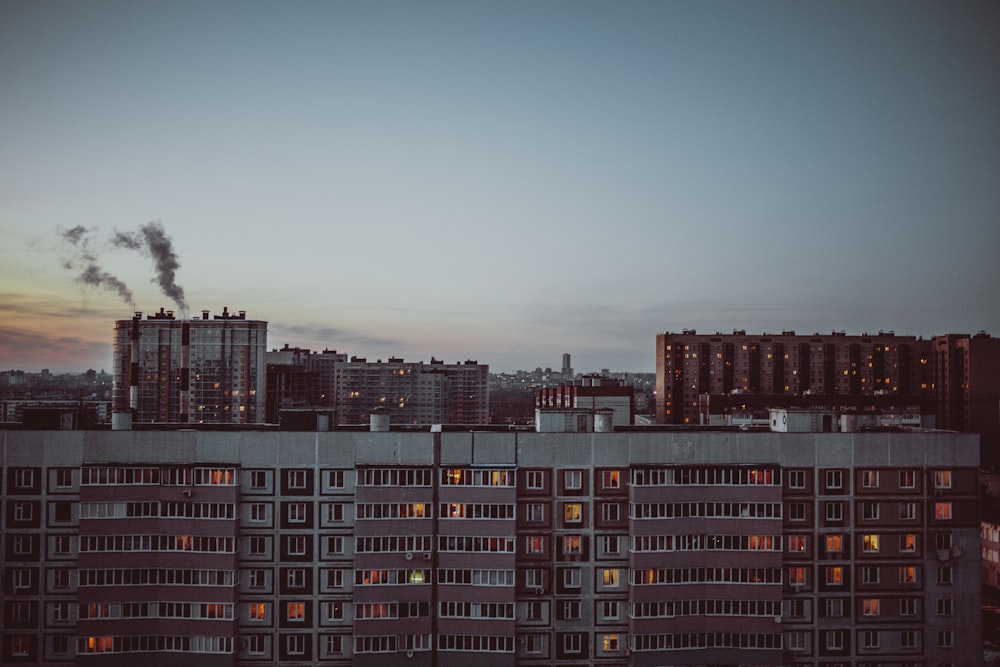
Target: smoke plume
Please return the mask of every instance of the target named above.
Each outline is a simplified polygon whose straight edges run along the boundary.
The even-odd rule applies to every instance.
[[[113,246],[137,251],[153,259],[156,273],[153,282],[157,283],[164,294],[175,302],[182,314],[186,314],[188,310],[183,288],[177,285],[175,277],[180,264],[172,245],[171,239],[167,236],[161,223],[157,221],[148,223],[140,227],[138,232],[122,232],[116,231],[112,239]]]
[[[63,261],[63,266],[68,270],[77,271],[76,281],[82,284],[103,288],[116,293],[134,310],[135,304],[132,292],[123,281],[100,267],[98,263],[98,256],[93,245],[93,235],[96,230],[78,225],[68,230],[60,230],[62,237],[73,248],[73,254]]]
[[[176,272],[180,264],[169,237],[166,233],[161,222],[155,221],[141,226],[137,231],[115,231],[110,241],[111,247],[132,250],[153,260],[155,276],[151,281],[157,284],[164,295],[174,301],[183,316],[189,311],[183,288],[176,284]],[[63,267],[77,273],[76,281],[86,285],[103,288],[118,293],[134,310],[135,304],[133,294],[124,282],[104,269],[100,264],[94,240],[97,229],[78,225],[70,229],[58,229],[62,239],[71,248],[71,255],[63,261]]]

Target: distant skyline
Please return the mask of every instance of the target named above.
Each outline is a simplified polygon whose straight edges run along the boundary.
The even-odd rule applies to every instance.
[[[997,2],[312,2],[190,2],[7,0],[0,11],[0,370],[110,371],[113,321],[131,316],[133,305],[99,278],[113,276],[126,286],[138,311],[179,308],[158,286],[144,226],[158,221],[174,255],[173,279],[192,315],[229,308],[269,322],[268,349],[288,344],[383,359],[479,361],[495,372],[560,366],[567,351],[576,370],[654,371],[655,334],[671,329],[873,333],[879,330],[926,337],[952,332],[1000,334],[1000,8]],[[65,233],[86,229],[92,266]]]

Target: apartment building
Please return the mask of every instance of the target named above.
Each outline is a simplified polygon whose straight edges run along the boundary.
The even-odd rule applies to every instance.
[[[0,431],[3,579],[1,663],[43,665],[321,665],[560,666],[747,665],[945,667],[981,661],[977,441],[974,435],[921,430],[859,433],[744,432],[726,429],[674,430],[661,428],[593,432],[341,430],[314,433],[247,430]]]
[[[379,360],[372,362],[364,358],[352,357],[347,361],[338,362],[333,365],[336,410],[338,423],[348,425],[367,424],[374,408],[384,408],[393,424],[421,424],[436,423],[459,424],[487,424],[489,420],[489,367],[474,360],[451,364],[432,358],[430,362],[408,362],[400,358],[391,357],[385,361]]]
[[[926,414],[933,414],[934,384],[931,341],[892,333],[849,335],[842,333],[799,335],[793,331],[755,335],[738,329],[731,334],[698,334],[694,329],[657,334],[656,343],[656,371],[657,375],[656,422],[666,424],[690,424],[709,423],[703,416],[714,410],[766,412],[769,407],[822,406],[898,408],[914,407]]]
[[[267,322],[247,319],[244,310],[232,315],[227,308],[213,317],[206,309],[200,318],[177,320],[172,311],[161,310],[144,318],[138,312],[131,320],[116,320],[113,347],[114,375],[113,404],[118,417],[139,423],[255,424],[264,422],[265,377],[264,354],[266,347]]]

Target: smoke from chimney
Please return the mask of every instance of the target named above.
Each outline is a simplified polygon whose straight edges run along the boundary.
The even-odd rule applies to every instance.
[[[100,287],[116,293],[130,306],[134,309],[135,304],[132,292],[123,281],[99,266],[97,254],[93,247],[92,239],[94,230],[78,225],[68,230],[60,230],[63,239],[72,245],[74,255],[63,261],[63,266],[68,270],[78,271],[76,279],[79,283],[95,287]]]
[[[172,247],[172,241],[166,234],[161,222],[155,221],[141,226],[138,232],[120,232],[116,231],[112,239],[112,245],[137,251],[153,259],[156,273],[153,282],[157,283],[164,295],[173,300],[184,317],[188,310],[183,288],[176,283],[175,277],[176,271],[179,267],[179,261]]]
[[[112,247],[133,250],[153,260],[156,276],[151,280],[158,285],[161,291],[177,305],[183,317],[187,314],[188,308],[183,288],[176,283],[176,272],[180,265],[178,258],[172,247],[172,241],[158,220],[141,226],[137,231],[125,232],[115,231],[110,242]],[[101,287],[118,293],[133,310],[135,306],[133,294],[124,282],[100,266],[98,254],[95,249],[93,239],[97,229],[78,225],[68,230],[59,229],[59,233],[72,250],[72,256],[62,262],[65,269],[77,272],[77,282],[95,287]]]

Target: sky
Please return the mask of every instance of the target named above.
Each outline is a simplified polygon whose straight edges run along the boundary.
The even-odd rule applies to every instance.
[[[4,0],[0,13],[0,370],[110,371],[113,321],[165,308],[195,316],[228,308],[269,323],[268,349],[289,345],[382,359],[480,361],[496,372],[559,366],[567,351],[576,370],[654,371],[656,334],[664,331],[875,332],[928,336],[951,332],[1000,334],[1000,2],[721,2],[713,1],[293,2]],[[161,229],[173,292],[164,292],[142,230]]]

